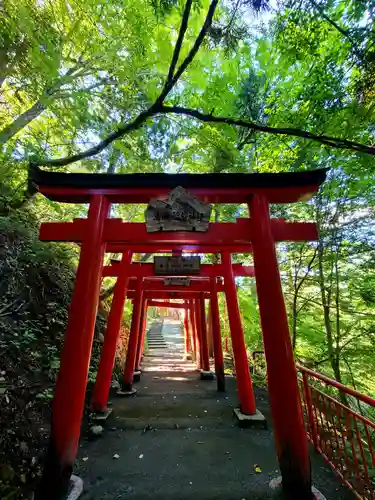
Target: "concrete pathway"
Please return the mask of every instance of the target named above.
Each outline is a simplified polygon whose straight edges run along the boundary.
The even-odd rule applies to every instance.
[[[216,381],[201,381],[192,362],[183,360],[184,346],[180,322],[167,319],[163,324],[154,322],[148,334],[149,348],[142,364],[144,370],[141,381],[136,386],[138,390],[136,397],[129,399],[112,398],[113,414],[107,422],[104,434],[99,440],[92,442],[83,439],[75,468],[76,473],[83,478],[85,486],[83,500],[118,500],[122,499],[185,500],[221,499],[230,500],[257,500],[275,498],[268,486],[270,480],[279,475],[271,430],[239,428],[233,415],[233,407],[237,406],[235,379],[227,378],[227,393],[216,393]],[[329,499],[346,500],[354,498],[324,463],[320,456],[312,454],[314,483]],[[257,406],[271,422],[266,391],[256,390]]]

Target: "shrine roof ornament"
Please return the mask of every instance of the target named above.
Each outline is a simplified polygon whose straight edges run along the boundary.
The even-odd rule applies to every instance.
[[[114,203],[149,203],[151,198],[166,199],[170,191],[178,187],[182,186],[205,203],[246,203],[253,194],[262,194],[266,195],[270,203],[289,203],[310,198],[318,189],[326,177],[327,169],[308,171],[273,173],[167,174],[162,173],[128,174],[117,174],[67,173],[46,171],[30,164],[29,175],[29,189],[31,193],[40,192],[48,198],[56,201],[74,203],[87,203],[93,194],[102,194],[106,196]]]

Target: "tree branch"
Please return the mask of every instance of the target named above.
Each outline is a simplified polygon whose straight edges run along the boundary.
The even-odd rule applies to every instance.
[[[345,30],[339,26],[336,22],[327,15],[325,13],[322,7],[315,2],[315,0],[309,0],[310,4],[318,11],[322,18],[338,31],[341,35],[349,41],[357,56],[357,57],[361,58],[362,55],[360,49],[359,49],[357,44],[350,35],[347,30]]]
[[[158,111],[157,107],[152,106],[141,113],[132,121],[119,127],[96,145],[86,150],[71,156],[62,158],[49,160],[45,159],[35,160],[31,162],[38,166],[46,165],[53,166],[65,166],[74,162],[96,155],[102,151],[110,144],[117,139],[141,127],[146,121],[150,117],[154,116]]]
[[[193,46],[171,80],[167,79],[166,84],[162,92],[156,102],[161,105],[165,99],[194,58],[201,46],[209,28],[210,28],[217,5],[219,0],[212,0],[203,25],[195,41]]]
[[[174,50],[169,70],[168,74],[167,79],[166,85],[172,81],[182,45],[187,28],[192,4],[192,0],[187,0],[185,6],[180,28],[177,41]]]
[[[174,74],[187,26],[191,8],[192,0],[187,0],[184,11],[179,33],[165,85],[161,93],[152,106],[142,112],[133,120],[126,124],[119,125],[118,128],[93,147],[71,156],[57,159],[37,159],[32,162],[39,166],[47,165],[52,166],[64,166],[83,159],[91,157],[101,152],[110,144],[121,137],[143,126],[147,119],[159,114],[177,114],[190,116],[204,122],[221,123],[244,128],[252,131],[278,135],[283,135],[313,140],[327,146],[342,149],[346,149],[357,152],[375,155],[375,148],[367,145],[344,139],[322,135],[318,135],[308,131],[292,128],[269,127],[241,119],[226,117],[220,117],[203,113],[198,110],[177,106],[167,106],[162,103],[192,61],[197,53],[212,23],[218,0],[212,0],[203,25],[189,53]]]
[[[220,117],[210,114],[206,114],[194,109],[186,108],[179,106],[170,106],[162,105],[159,112],[166,113],[180,114],[190,116],[204,122],[221,123],[251,129],[255,131],[278,135],[284,135],[309,139],[331,147],[342,149],[346,149],[367,154],[375,155],[375,148],[367,145],[335,137],[315,134],[311,132],[299,129],[291,128],[283,128],[260,125],[256,123],[241,119],[237,119],[228,117]]]

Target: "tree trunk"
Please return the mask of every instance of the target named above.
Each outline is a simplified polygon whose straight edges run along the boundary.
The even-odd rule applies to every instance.
[[[292,344],[293,350],[294,352],[296,347],[297,331],[297,291],[295,290],[293,298],[292,311]]]
[[[28,125],[32,121],[40,115],[45,109],[45,105],[39,100],[38,101],[31,106],[31,107],[21,114],[9,125],[4,128],[0,133],[0,145],[4,145],[5,143]]]
[[[326,287],[324,275],[323,262],[324,251],[322,242],[319,240],[318,247],[318,258],[319,278],[319,282],[321,293],[325,328],[326,334],[328,354],[329,359],[335,378],[338,382],[342,383],[342,379],[340,365],[340,355],[338,345],[335,346],[333,332],[330,315],[330,306],[331,290],[326,291]],[[340,400],[343,404],[348,405],[347,397],[344,393],[340,392],[339,393]]]

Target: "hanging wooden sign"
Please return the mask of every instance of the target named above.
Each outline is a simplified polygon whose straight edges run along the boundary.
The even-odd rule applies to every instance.
[[[200,256],[154,256],[154,270],[156,275],[182,276],[191,275],[195,275],[200,273]]]
[[[172,231],[190,231],[205,232],[208,230],[211,211],[211,206],[204,203],[179,186],[172,190],[169,194],[167,200],[151,199],[145,213],[146,226],[147,232]]]

